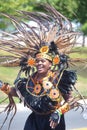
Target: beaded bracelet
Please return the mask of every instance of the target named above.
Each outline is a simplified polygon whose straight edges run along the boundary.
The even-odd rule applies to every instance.
[[[56,111],[57,112],[58,112],[60,116],[62,115],[61,110],[60,112],[57,108]]]
[[[68,111],[69,111],[70,107],[68,103],[65,103],[65,104],[61,106],[58,110],[59,112],[63,114]]]

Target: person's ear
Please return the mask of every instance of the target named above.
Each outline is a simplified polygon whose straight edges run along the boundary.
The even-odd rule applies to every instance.
[[[49,68],[53,67],[52,66],[52,63],[50,61]]]

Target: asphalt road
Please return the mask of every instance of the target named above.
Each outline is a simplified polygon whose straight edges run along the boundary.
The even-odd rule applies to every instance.
[[[66,130],[77,130],[78,127],[78,130],[87,130],[87,120],[83,119],[80,108],[78,111],[76,111],[72,110],[65,114],[66,128]],[[24,125],[27,118],[31,112],[31,110],[27,108],[25,108],[24,109],[23,104],[18,104],[17,106],[18,110],[15,116],[11,125],[11,126],[10,130],[23,130]],[[2,122],[5,117],[5,113],[1,113],[3,114],[0,114],[0,125],[1,127]],[[7,130],[8,126],[8,121],[7,121],[4,126],[2,130]],[[2,109],[0,105],[0,110]],[[84,129],[79,129],[81,128],[86,128]],[[11,116],[10,114],[9,119]]]

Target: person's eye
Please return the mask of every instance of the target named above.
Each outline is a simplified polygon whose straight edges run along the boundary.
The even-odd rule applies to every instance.
[[[37,60],[34,62],[38,63],[40,61]]]
[[[42,60],[40,61],[43,63],[46,61]]]

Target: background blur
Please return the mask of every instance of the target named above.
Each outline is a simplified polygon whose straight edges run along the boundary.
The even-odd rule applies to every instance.
[[[69,56],[78,58],[79,57],[85,59],[83,58],[87,58],[87,1],[85,0],[43,0],[43,3],[48,3],[52,5],[59,11],[64,15],[69,18],[72,23],[73,29],[73,30],[82,32],[81,33],[81,34],[77,41],[78,45],[73,48],[77,50],[78,51],[74,54],[72,54]],[[0,0],[0,12],[4,13],[13,14],[11,15],[16,15],[16,11],[19,10],[32,11],[36,11],[34,10],[40,11],[42,10],[39,5],[38,7],[37,4],[42,2],[42,0],[33,0],[33,3],[32,0]],[[77,71],[78,79],[76,85],[76,86],[79,90],[84,96],[87,96],[87,66],[86,64],[84,68],[84,62],[72,67],[71,68],[71,69],[75,69]],[[13,87],[14,81],[16,78],[17,74],[19,70],[19,68],[9,67],[0,67],[0,80],[10,83]],[[15,29],[10,22],[10,21],[1,15],[0,16],[0,37],[3,37],[2,31],[6,31],[8,32],[15,33],[16,30]],[[7,96],[1,92],[0,93],[0,100],[2,100],[2,99]],[[1,55],[6,52],[1,51],[0,50],[0,55]]]

